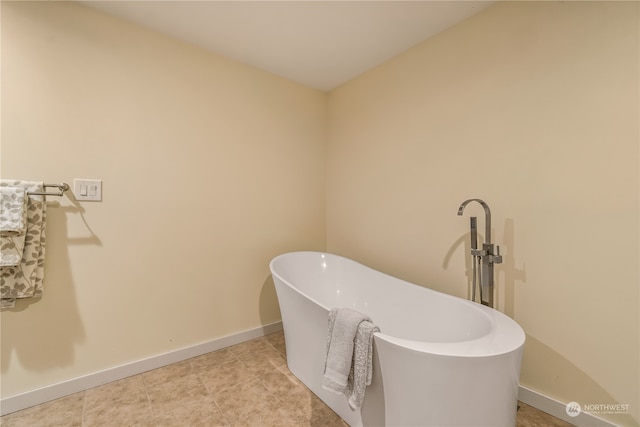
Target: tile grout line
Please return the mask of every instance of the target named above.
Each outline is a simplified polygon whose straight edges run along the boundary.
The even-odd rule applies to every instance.
[[[216,406],[220,413],[224,419],[225,425],[230,426],[232,425],[229,422],[229,418],[218,402],[214,394],[207,385],[202,379],[200,375],[200,369],[197,369],[193,364],[192,358],[191,360],[190,358],[189,363],[197,378],[200,383],[204,388],[208,395],[212,400]],[[221,365],[225,365],[222,362]]]
[[[85,423],[85,417],[86,397],[86,393],[84,390],[82,393],[82,398],[81,417],[81,426],[84,427]]]
[[[147,401],[155,426],[157,427],[158,425],[157,419],[153,404],[152,404],[149,392],[149,387],[143,373],[141,374],[137,374],[140,375],[143,383],[146,397]]]

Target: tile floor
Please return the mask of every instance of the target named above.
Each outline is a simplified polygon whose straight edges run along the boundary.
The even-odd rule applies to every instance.
[[[214,427],[219,426],[323,426],[348,427],[341,419],[292,375],[286,367],[284,339],[282,331],[267,336],[213,352],[191,359],[91,389],[1,417],[0,425],[7,427],[22,426],[78,426],[139,427],[190,426]],[[518,412],[517,427],[549,426],[566,427],[571,425],[522,403]]]

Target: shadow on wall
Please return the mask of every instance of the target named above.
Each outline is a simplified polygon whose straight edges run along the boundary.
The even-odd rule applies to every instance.
[[[1,372],[5,373],[10,369],[11,358],[14,353],[25,370],[33,372],[42,372],[58,367],[68,366],[74,363],[74,346],[85,340],[85,333],[78,309],[68,249],[70,245],[101,245],[100,239],[87,227],[91,236],[79,238],[68,238],[67,214],[83,215],[84,209],[74,200],[70,199],[75,205],[62,207],[58,202],[48,203],[47,212],[45,278],[43,289],[43,296],[39,299],[17,299],[15,308],[3,311],[1,341],[2,363]]]
[[[628,405],[632,408],[638,402],[619,402],[592,378],[567,359],[554,350],[530,335],[527,335],[522,365],[528,367],[527,371],[522,371],[520,381],[522,385],[533,390],[546,390],[550,389],[548,385],[539,382],[542,377],[546,383],[550,378],[558,381],[552,389],[561,395],[568,396],[570,400],[581,405],[584,412],[588,405],[594,406],[597,410],[591,411],[592,415],[612,421],[621,426],[639,426],[638,420],[634,420],[629,411],[620,411],[627,413],[611,414],[598,409],[597,405]],[[545,372],[545,375],[539,375],[540,372]],[[537,374],[529,376],[529,372]]]
[[[502,244],[500,245],[503,250],[503,263],[496,266],[497,280],[496,286],[503,286],[504,290],[504,302],[503,309],[504,313],[513,318],[514,317],[515,285],[517,281],[526,283],[526,269],[524,263],[522,269],[516,268],[515,233],[514,219],[506,219],[504,224]],[[502,273],[502,282],[499,278]]]
[[[503,263],[495,265],[495,279],[496,305],[501,305],[500,309],[510,317],[514,318],[515,295],[516,281],[526,282],[526,277],[525,266],[521,269],[516,268],[515,245],[515,228],[513,219],[506,219],[505,222],[501,240],[493,242],[500,246],[502,257],[503,255]],[[473,273],[473,266],[471,253],[470,233],[466,233],[457,239],[446,253],[442,266],[446,271],[451,258],[460,246],[464,246],[463,252],[465,257],[465,275],[467,279],[467,298],[471,299],[472,295]],[[500,294],[504,295],[504,299],[496,298]],[[484,241],[484,237],[479,233],[479,238]],[[502,274],[502,280],[500,280],[500,274]],[[479,300],[477,294],[475,299]]]
[[[263,282],[261,289],[259,300],[259,309],[260,321],[262,325],[270,324],[281,320],[281,315],[278,302],[274,283],[270,274]]]

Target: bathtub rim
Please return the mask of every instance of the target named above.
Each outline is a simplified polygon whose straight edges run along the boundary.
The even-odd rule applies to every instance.
[[[451,342],[438,342],[420,341],[392,336],[381,331],[374,334],[375,340],[379,339],[407,349],[439,356],[468,358],[498,356],[518,351],[524,346],[526,336],[523,330],[515,320],[500,311],[475,302],[400,279],[344,256],[328,252],[314,251],[293,251],[281,254],[273,258],[269,264],[271,274],[292,290],[321,307],[328,312],[331,308],[318,301],[284,278],[274,267],[281,259],[293,256],[317,256],[321,258],[333,258],[358,265],[381,275],[408,285],[419,287],[426,292],[433,293],[442,298],[453,299],[458,303],[468,306],[472,310],[478,311],[487,318],[491,327],[487,334],[470,340]]]

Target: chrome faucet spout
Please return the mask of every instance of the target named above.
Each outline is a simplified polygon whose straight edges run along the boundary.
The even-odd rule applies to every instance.
[[[491,242],[491,214],[490,209],[487,203],[480,199],[468,199],[463,202],[458,209],[457,213],[459,216],[463,215],[464,210],[467,204],[474,201],[480,204],[484,208],[485,214],[485,243],[490,244]]]

